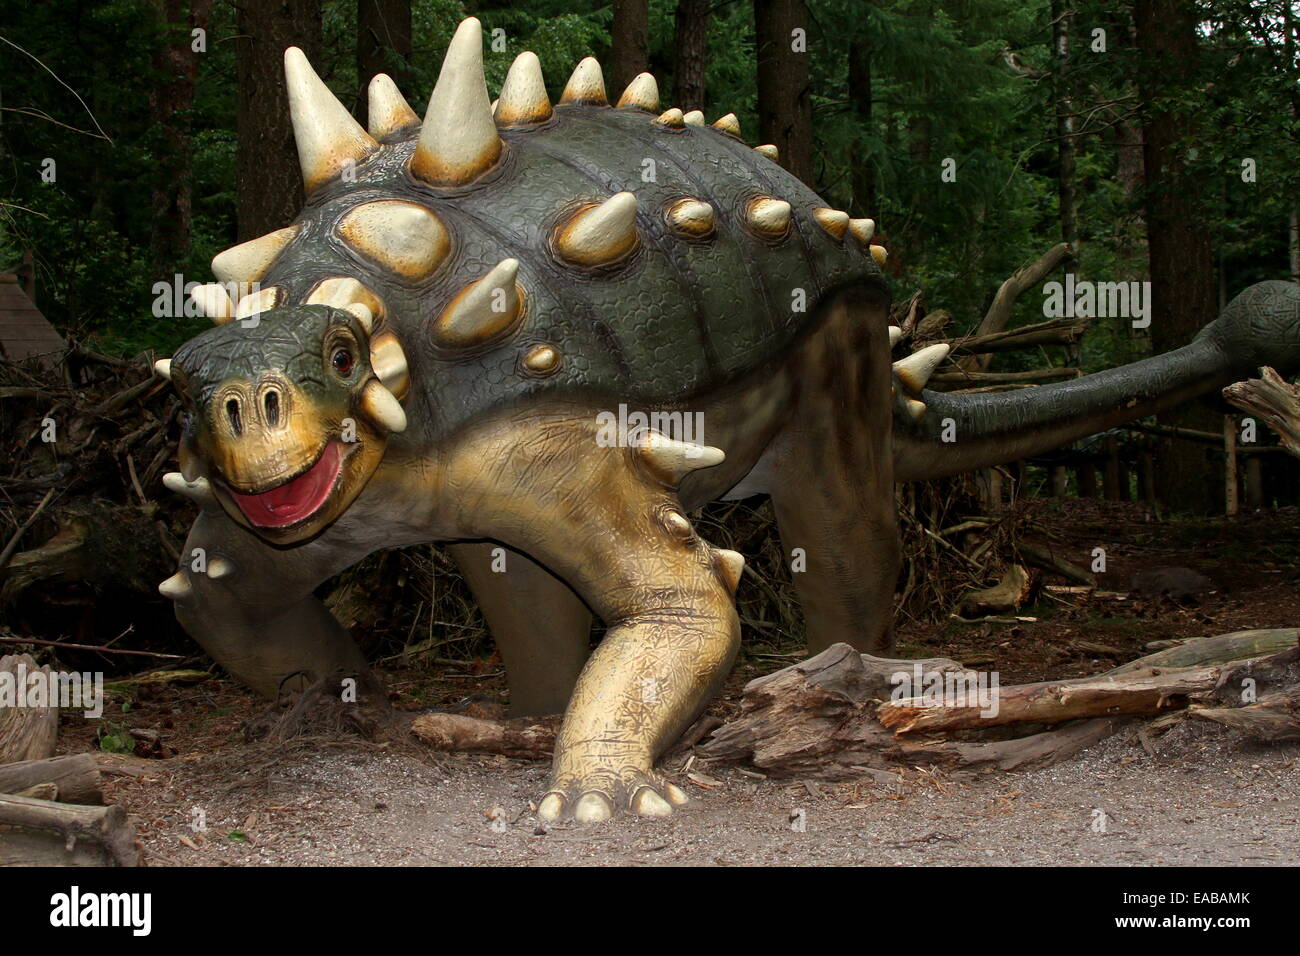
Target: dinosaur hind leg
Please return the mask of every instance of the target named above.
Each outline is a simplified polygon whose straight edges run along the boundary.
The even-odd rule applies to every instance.
[[[892,462],[890,388],[892,378],[885,307],[846,295],[831,303],[825,325],[797,357],[800,389],[796,412],[774,441],[770,490],[783,545],[803,611],[809,651],[815,653],[837,642],[847,643],[861,651],[879,652],[892,644],[893,599],[900,561]]]
[[[530,716],[563,713],[589,652],[591,614],[580,598],[561,580],[522,554],[492,543],[470,542],[448,545],[448,549],[472,589],[507,668],[511,716]]]

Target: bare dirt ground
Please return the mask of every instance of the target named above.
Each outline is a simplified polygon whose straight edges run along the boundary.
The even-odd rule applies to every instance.
[[[664,766],[693,802],[669,820],[620,819],[599,828],[539,826],[530,806],[545,790],[546,764],[494,757],[431,755],[402,740],[381,746],[349,737],[301,738],[278,744],[245,742],[241,727],[266,707],[232,682],[218,678],[194,685],[141,689],[129,698],[113,699],[106,714],[109,726],[152,729],[162,736],[161,760],[127,759],[109,781],[107,797],[129,810],[151,865],[547,864],[626,865],[934,864],[1293,865],[1300,861],[1300,744],[1256,745],[1224,727],[1188,720],[1146,744],[1129,728],[1062,765],[1032,772],[959,778],[929,767],[849,784],[773,780],[743,768],[709,765],[680,753]],[[1059,554],[1085,565],[1095,545],[1108,549],[1101,589],[1125,594],[1134,572],[1157,566],[1191,567],[1213,579],[1213,590],[1181,604],[1162,597],[1043,597],[1013,625],[949,622],[900,628],[898,657],[948,656],[972,666],[997,669],[1004,684],[1095,673],[1142,655],[1150,641],[1300,624],[1300,516],[1275,513],[1228,522],[1157,523],[1138,505],[1071,501],[1064,514],[1043,514]],[[409,711],[499,706],[505,692],[499,661],[493,658],[382,672],[395,707]],[[798,659],[792,654],[745,654],[712,712],[724,718],[733,711],[745,681]],[[97,750],[100,724],[66,720],[59,751]]]

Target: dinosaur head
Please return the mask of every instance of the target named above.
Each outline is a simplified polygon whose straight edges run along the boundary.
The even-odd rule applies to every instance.
[[[248,321],[233,321],[214,327],[186,343],[174,356],[168,371],[188,413],[180,459],[187,479],[204,474],[225,512],[273,544],[286,544],[308,539],[339,517],[355,500],[383,458],[389,436],[406,428],[405,416],[395,397],[379,378],[371,359],[370,332],[358,314],[318,304],[270,310]]]
[[[1269,280],[1249,286],[1228,303],[1217,319],[1202,330],[1197,339],[1208,338],[1216,342],[1238,367],[1239,372],[1252,373],[1261,366],[1270,366],[1287,375],[1300,371],[1300,287],[1293,282]]]

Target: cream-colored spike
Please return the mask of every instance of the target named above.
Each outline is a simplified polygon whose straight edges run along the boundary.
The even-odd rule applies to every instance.
[[[379,381],[371,380],[363,390],[360,399],[361,410],[372,422],[390,433],[401,433],[407,428],[406,415],[396,397]]]
[[[449,348],[465,348],[479,346],[493,341],[514,328],[521,316],[523,300],[517,281],[519,263],[516,259],[508,258],[503,260],[485,275],[462,290],[432,324],[432,336],[439,345]]]
[[[837,240],[842,240],[848,230],[850,219],[848,213],[824,207],[814,210],[814,217],[820,226],[830,235]]]
[[[725,453],[719,448],[674,440],[654,429],[647,429],[638,436],[637,449],[642,460],[648,469],[668,485],[675,486],[690,472],[717,465],[725,459]]]
[[[370,340],[370,362],[375,374],[384,385],[399,401],[405,398],[409,388],[409,367],[404,351],[396,334],[391,331],[384,331]]]
[[[741,129],[737,118],[734,113],[728,113],[721,117],[712,124],[713,127],[734,136],[741,137]]]
[[[891,349],[896,346],[903,339],[903,331],[901,327],[891,325],[888,329],[889,341]]]
[[[278,287],[270,286],[241,298],[236,308],[235,318],[242,319],[275,308],[279,298],[280,291]]]
[[[924,402],[914,399],[909,398],[906,402],[906,407],[908,415],[914,423],[920,423],[924,418],[927,411],[927,407]]]
[[[207,562],[207,575],[210,579],[219,580],[233,576],[236,570],[234,563],[229,559],[218,555],[210,558]]]
[[[355,302],[344,307],[344,310],[354,315],[367,333],[368,334],[373,331],[375,320],[374,314],[370,308],[363,303]]]
[[[180,571],[160,583],[158,587],[159,593],[163,596],[174,601],[182,600],[189,597],[192,593],[192,586],[183,572]]]
[[[705,124],[705,118],[703,112],[699,110],[693,110],[684,114],[683,120],[686,125],[690,126],[703,127]]]
[[[561,95],[560,104],[608,105],[602,71],[598,62],[594,57],[586,57],[575,67]]]
[[[747,212],[747,222],[751,229],[759,235],[769,238],[778,238],[786,234],[790,227],[791,217],[791,207],[788,202],[770,197],[760,197],[750,202]]]
[[[726,549],[712,549],[711,554],[716,569],[731,593],[735,594],[743,572],[745,561],[744,556],[735,551]]]
[[[357,206],[346,213],[337,224],[337,232],[349,246],[368,259],[407,280],[418,281],[430,275],[445,258],[450,248],[450,237],[439,217],[422,205],[400,200],[377,200]]]
[[[162,480],[164,487],[191,500],[203,508],[210,509],[219,506],[207,478],[201,476],[192,481],[187,481],[180,472],[169,472],[164,475]]]
[[[715,214],[711,204],[693,198],[685,198],[672,203],[667,212],[667,218],[670,230],[675,233],[690,238],[699,238],[709,235],[714,230]]]
[[[500,156],[502,145],[490,107],[482,66],[482,30],[478,19],[471,17],[461,22],[449,45],[437,83],[430,99],[416,148],[410,160],[409,171],[422,181],[435,186],[456,186],[472,181],[492,166]]]
[[[654,76],[646,71],[637,75],[625,89],[617,104],[617,108],[637,108],[652,112],[658,111],[660,106],[658,86]]]
[[[304,185],[308,195],[349,167],[359,165],[378,149],[378,144],[356,121],[315,73],[301,50],[291,46],[284,53],[284,66],[291,119]]]
[[[636,222],[637,201],[634,194],[626,191],[618,193],[602,202],[585,207],[558,228],[554,247],[564,259],[575,264],[587,266],[606,265],[619,260],[635,248],[637,241]]]
[[[368,85],[368,131],[371,137],[378,140],[419,124],[420,118],[410,106],[392,79],[386,73],[375,74]]]
[[[305,304],[321,304],[349,311],[356,315],[368,332],[373,328],[374,318],[383,314],[383,305],[376,295],[355,278],[340,276],[325,278],[312,290],[305,301]],[[368,322],[363,311],[352,308],[356,305],[364,306],[371,316]]]
[[[770,144],[765,144],[754,147],[754,150],[768,159],[774,162],[779,162],[779,151],[777,146]]]
[[[494,110],[496,123],[500,126],[520,125],[543,122],[554,114],[546,89],[544,77],[538,56],[530,51],[525,51],[517,56],[510,67]]]
[[[191,298],[200,309],[204,316],[212,320],[216,324],[222,324],[234,318],[235,306],[225,286],[219,283],[207,283],[195,287],[190,294]]]
[[[919,393],[925,386],[933,372],[948,355],[950,350],[949,345],[940,343],[919,350],[893,364],[894,371],[902,383],[913,393]]]
[[[867,218],[852,218],[849,223],[849,230],[856,240],[863,246],[869,246],[874,235],[876,226],[874,220]]]
[[[172,360],[169,358],[155,361],[153,365],[153,371],[158,376],[170,380],[171,376],[171,368]]]
[[[657,118],[656,122],[663,126],[672,129],[681,129],[685,127],[684,114],[679,108],[674,107],[664,112]]]
[[[878,266],[883,268],[886,264],[888,259],[888,253],[884,246],[878,245],[871,245],[869,249],[871,256]]]
[[[293,225],[245,242],[217,254],[212,260],[211,268],[218,281],[224,283],[252,283],[261,279],[274,261],[297,234],[299,226]]]

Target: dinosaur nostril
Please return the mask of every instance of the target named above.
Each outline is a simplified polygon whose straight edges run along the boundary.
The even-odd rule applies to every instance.
[[[239,402],[233,398],[226,401],[226,412],[233,431],[236,435],[242,434],[242,423]]]
[[[274,390],[270,390],[265,395],[263,401],[267,425],[273,428],[277,426],[279,422],[280,405],[278,392]]]

